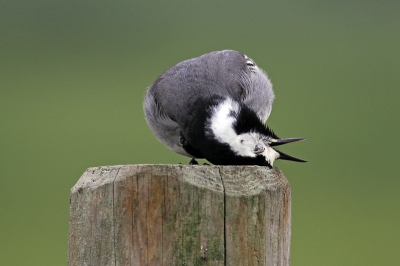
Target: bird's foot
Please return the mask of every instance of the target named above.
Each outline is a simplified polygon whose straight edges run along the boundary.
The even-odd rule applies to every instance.
[[[192,158],[189,163],[189,165],[198,165],[198,162],[193,158]]]

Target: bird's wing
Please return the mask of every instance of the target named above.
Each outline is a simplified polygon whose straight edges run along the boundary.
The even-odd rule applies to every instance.
[[[218,95],[224,97],[228,96],[235,100],[243,103],[253,110],[264,123],[269,116],[271,111],[274,98],[274,94],[272,88],[272,84],[267,75],[262,69],[258,67],[254,61],[243,54],[239,52],[231,50],[225,50],[206,54],[196,58],[182,62],[176,66],[182,73],[179,79],[174,80],[182,83],[184,88],[188,88],[189,93],[185,92],[181,97],[187,97],[187,103],[201,95]]]
[[[154,134],[160,142],[164,143],[168,148],[182,155],[187,156],[193,158],[193,156],[188,154],[183,148],[181,142],[181,130],[177,122],[166,113],[163,108],[159,103],[154,96],[154,91],[152,86],[147,90],[144,102],[144,110],[147,122],[152,130]]]
[[[273,101],[275,96],[272,88],[272,84],[267,75],[262,69],[257,66],[253,60],[244,55],[244,59],[246,66],[245,70],[239,75],[239,82],[243,91],[241,101],[253,110],[264,123],[267,120],[271,112],[272,108]]]

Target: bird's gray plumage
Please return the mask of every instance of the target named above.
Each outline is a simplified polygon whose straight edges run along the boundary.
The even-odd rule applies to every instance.
[[[155,82],[148,88],[144,103],[144,109],[147,121],[156,137],[168,147],[178,153],[190,157],[194,157],[183,150],[180,135],[180,125],[186,124],[188,119],[196,119],[188,115],[188,111],[199,97],[215,97],[220,96],[224,98],[229,97],[238,102],[242,102],[255,112],[261,121],[265,122],[270,114],[274,97],[272,85],[265,72],[256,66],[255,62],[243,54],[232,50],[225,50],[210,53],[191,59],[182,62],[169,69],[159,76]]]

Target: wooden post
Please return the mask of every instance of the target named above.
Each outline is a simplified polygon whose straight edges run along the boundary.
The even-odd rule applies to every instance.
[[[291,196],[290,185],[279,169],[254,166],[195,166],[173,165],[125,165],[117,166],[90,168],[85,172],[71,191],[69,246],[69,266],[82,265],[157,265],[246,265],[289,265],[291,213]]]

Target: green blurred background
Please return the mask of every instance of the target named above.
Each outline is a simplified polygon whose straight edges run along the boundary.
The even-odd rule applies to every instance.
[[[291,265],[400,265],[400,196],[399,159],[400,1],[221,1],[99,1],[1,0],[0,6],[0,158],[2,175],[0,181],[0,265],[66,265],[68,250],[69,191],[87,167],[118,164],[171,163],[188,163],[188,159],[171,152],[155,139],[145,121],[141,105],[146,88],[165,70],[179,62],[214,50],[231,49],[239,50],[254,59],[271,77],[277,98],[268,123],[280,137],[307,137],[307,141],[282,147],[281,151],[310,160],[306,164],[278,161],[275,165],[282,169],[291,184],[293,209]]]

